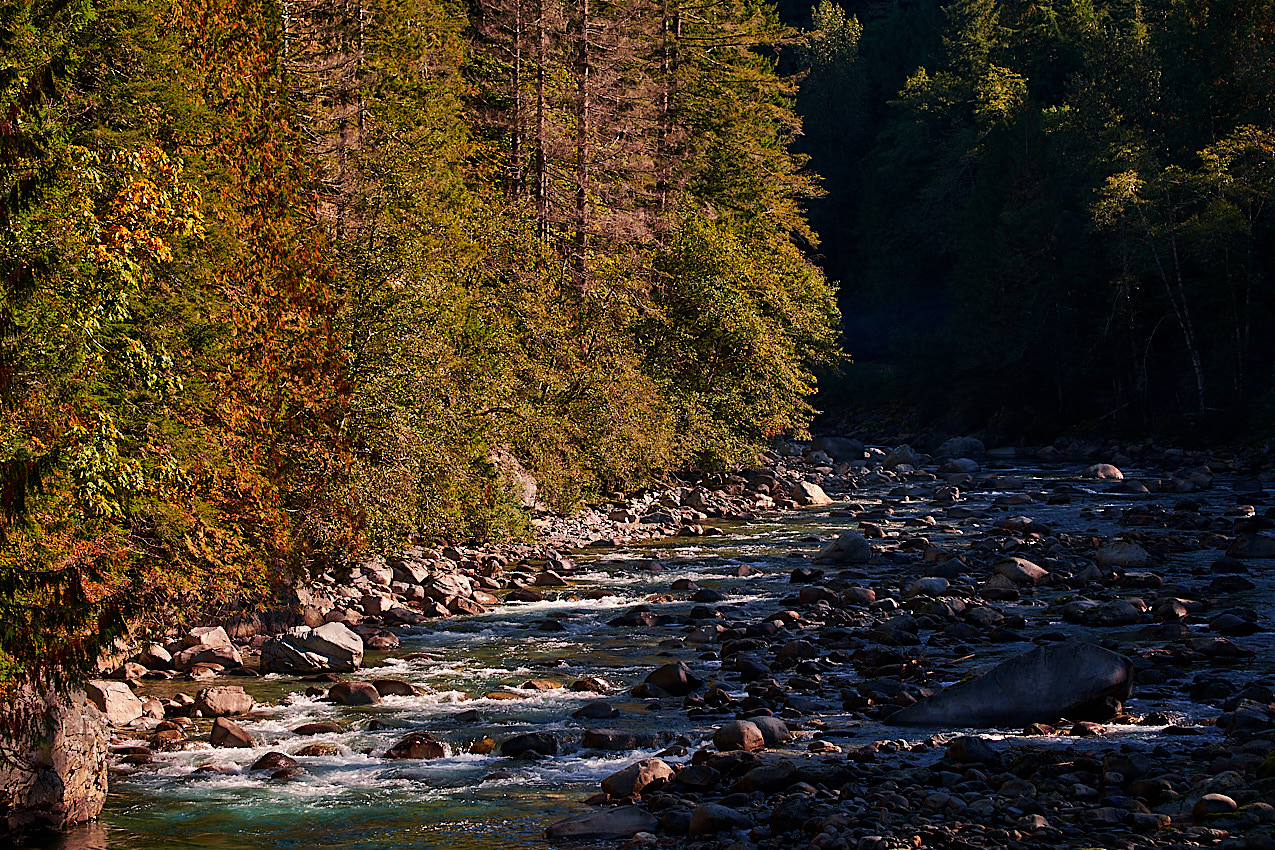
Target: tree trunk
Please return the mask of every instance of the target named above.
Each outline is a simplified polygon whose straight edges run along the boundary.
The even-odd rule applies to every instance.
[[[577,72],[577,106],[576,160],[575,165],[576,187],[575,212],[576,224],[573,283],[582,294],[587,288],[587,261],[589,222],[589,162],[591,126],[591,109],[590,0],[579,0],[579,29]]]

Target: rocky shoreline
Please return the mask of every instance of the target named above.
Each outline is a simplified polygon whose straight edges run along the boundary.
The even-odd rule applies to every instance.
[[[625,838],[636,846],[684,842],[705,847],[895,848],[922,846],[1188,846],[1275,847],[1275,792],[1266,767],[1275,744],[1275,682],[1249,672],[1256,651],[1244,641],[1268,630],[1267,612],[1227,601],[1254,589],[1246,575],[1275,554],[1263,495],[1275,477],[1265,468],[1219,463],[1182,452],[1050,447],[1029,453],[1029,462],[1057,470],[1047,489],[1015,478],[1022,450],[986,450],[973,439],[951,440],[928,457],[904,445],[888,450],[827,438],[810,446],[783,444],[763,471],[713,477],[592,507],[574,518],[540,518],[541,544],[478,549],[416,549],[395,558],[366,560],[347,577],[325,574],[299,593],[295,611],[241,616],[146,646],[89,689],[89,696],[117,727],[113,759],[133,767],[147,764],[156,750],[255,743],[232,718],[253,712],[254,700],[222,677],[277,672],[309,676],[313,693],[343,705],[367,704],[414,686],[394,679],[354,680],[365,651],[394,652],[395,630],[569,591],[575,568],[568,551],[660,536],[713,536],[723,524],[775,509],[818,508],[854,528],[812,544],[810,563],[791,572],[792,593],[771,616],[734,621],[712,589],[682,586],[699,607],[671,623],[656,604],[635,607],[611,622],[616,628],[682,627],[686,658],[660,669],[625,694],[666,710],[676,703],[697,724],[720,719],[709,747],[686,740],[603,781],[594,812],[549,827],[549,837]],[[1128,715],[1119,689],[1053,716],[1024,714],[1018,731],[982,737],[957,733],[958,727],[984,725],[954,714],[928,716],[934,736],[847,746],[836,743],[853,725],[890,719],[929,704],[955,671],[979,671],[991,659],[1079,643],[1127,660],[1140,698],[1170,700],[1177,690],[1217,710],[1209,717],[1184,719],[1167,710]],[[597,680],[570,683],[601,698],[581,709],[585,746],[621,750],[631,744],[594,725],[612,715],[616,686]],[[554,735],[478,744],[509,757],[549,757],[558,751]],[[411,733],[385,752],[385,758],[437,758],[446,750],[432,735]],[[304,749],[252,767],[286,779],[311,752]],[[1149,746],[1103,745],[1110,729],[1145,726]],[[151,682],[190,679],[196,693],[143,699]],[[1103,531],[1054,526],[1063,511],[1075,522],[1107,525]],[[1094,496],[1120,499],[1120,508],[1087,509]]]

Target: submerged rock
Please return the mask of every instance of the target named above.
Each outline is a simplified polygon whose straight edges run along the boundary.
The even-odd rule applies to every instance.
[[[1082,714],[1091,719],[1090,708],[1109,699],[1124,700],[1130,695],[1132,683],[1132,663],[1123,656],[1090,644],[1070,642],[1058,645],[1041,647],[1005,661],[971,681],[956,685],[891,715],[886,721],[890,725],[918,726],[989,727],[1021,726]]]
[[[508,757],[518,757],[533,754],[548,756],[555,756],[558,752],[558,742],[552,734],[543,732],[536,732],[517,735],[508,739],[501,744],[500,750],[502,755]]]
[[[556,822],[545,829],[545,837],[551,840],[593,840],[630,838],[641,832],[652,832],[659,828],[659,821],[651,814],[635,806],[624,806],[617,808],[590,812]]]
[[[442,758],[446,755],[443,745],[432,736],[423,732],[413,732],[404,737],[386,751],[385,757],[392,759],[433,759]]]

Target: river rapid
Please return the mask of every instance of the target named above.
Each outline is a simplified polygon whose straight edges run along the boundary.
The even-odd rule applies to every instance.
[[[876,589],[875,623],[906,602],[904,590],[924,570],[914,538],[955,554],[995,536],[997,551],[1033,557],[1051,551],[1053,564],[1079,571],[1085,559],[995,531],[1006,518],[1024,514],[1058,532],[1108,540],[1131,529],[1119,519],[1132,506],[1171,508],[1181,495],[1110,493],[1110,483],[1083,479],[1084,463],[1017,462],[996,471],[1013,485],[999,490],[992,479],[956,502],[972,516],[949,517],[944,508],[889,483],[863,488],[829,506],[762,515],[752,521],[723,524],[718,538],[677,538],[573,553],[577,567],[566,588],[546,591],[544,602],[503,603],[482,616],[458,617],[395,630],[402,642],[398,650],[368,655],[356,679],[396,678],[418,686],[418,696],[392,696],[373,706],[341,707],[304,694],[310,683],[282,675],[235,679],[262,705],[240,723],[261,744],[254,748],[157,751],[149,765],[112,764],[110,798],[99,822],[46,846],[64,850],[190,848],[287,850],[314,847],[368,850],[548,847],[541,833],[549,822],[591,810],[584,802],[604,778],[634,761],[659,753],[669,764],[685,763],[735,711],[683,706],[681,699],[639,699],[628,694],[652,669],[671,661],[686,661],[703,680],[720,683],[737,701],[747,696],[744,684],[723,668],[714,644],[686,641],[694,625],[759,622],[772,613],[798,607],[789,574],[809,564],[820,543],[869,519],[887,533],[874,542],[878,557],[841,574],[849,583]],[[1079,636],[1130,652],[1158,645],[1150,612],[1137,627],[1100,629],[1061,621],[1056,611],[1075,591],[1060,585],[994,604],[1006,616],[1020,615],[1019,640],[947,640],[936,632],[911,649],[931,672],[925,686],[936,689],[1041,643]],[[935,731],[885,727],[870,712],[846,707],[842,695],[864,679],[851,664],[820,660],[823,687],[794,694],[779,714],[798,732],[792,749],[803,752],[816,740],[849,751],[873,742],[894,741],[902,752],[934,740]],[[1098,747],[1198,746],[1222,737],[1210,724],[1220,709],[1215,701],[1195,699],[1171,677],[1150,676],[1155,686],[1136,686],[1124,721],[1110,724]],[[1224,605],[1254,608],[1261,630],[1240,640],[1257,657],[1218,665],[1218,675],[1242,685],[1271,680],[1271,584],[1259,567],[1245,574],[1256,587],[1227,597]],[[1174,594],[1200,597],[1216,548],[1166,553],[1154,568]],[[561,743],[559,756],[520,760],[470,752],[477,740],[503,740],[525,731],[551,731]],[[1224,519],[1237,503],[1260,505],[1267,496],[1220,473],[1210,491],[1194,495],[1202,515]],[[246,768],[267,751],[293,752],[305,744],[331,744],[333,754],[300,758],[304,772],[283,782]],[[430,761],[386,760],[380,755],[408,731],[427,730],[446,745],[447,757]],[[595,725],[637,734],[640,747],[623,753],[584,749],[582,731]],[[608,622],[638,603],[673,619],[667,626],[613,627]],[[537,678],[567,685],[591,677],[610,684],[604,695],[561,688],[541,692],[518,687]],[[679,580],[722,592],[717,620],[691,619],[705,613]],[[598,698],[619,708],[619,716],[605,721],[575,720],[571,712]],[[970,558],[972,582],[953,581],[951,593],[975,594],[987,560]],[[301,738],[290,730],[315,721],[335,721],[344,731]],[[203,685],[176,681],[147,684],[146,693],[162,698]],[[1036,494],[1031,502],[996,508],[1008,495]],[[1041,735],[1039,746],[1089,744]],[[802,624],[793,622],[775,641],[801,637]],[[1024,737],[1021,730],[992,730],[990,737]],[[1045,494],[1067,492],[1067,504],[1050,504]],[[1135,591],[1150,604],[1160,590]],[[1165,735],[1167,725],[1191,734]],[[1207,623],[1189,629],[1208,635]]]

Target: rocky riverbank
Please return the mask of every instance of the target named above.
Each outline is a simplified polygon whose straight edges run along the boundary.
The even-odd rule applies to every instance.
[[[419,685],[383,673],[359,680],[366,652],[394,658],[402,633],[586,592],[586,553],[661,535],[710,538],[773,508],[803,507],[830,527],[791,559],[771,603],[734,604],[729,590],[675,579],[671,593],[617,613],[605,628],[650,634],[675,660],[643,680],[595,677],[534,679],[471,697],[514,702],[564,685],[587,697],[563,731],[477,735],[403,730],[371,755],[385,759],[436,759],[464,751],[502,763],[574,751],[647,752],[601,785],[591,813],[549,832],[622,836],[638,844],[680,842],[742,847],[1069,846],[1082,840],[1104,846],[1195,845],[1265,846],[1273,796],[1264,772],[1275,723],[1267,649],[1268,600],[1254,597],[1274,547],[1264,504],[1272,478],[1266,470],[1172,452],[984,451],[976,441],[960,440],[927,457],[909,448],[866,449],[850,440],[783,446],[767,470],[697,481],[596,506],[574,519],[544,518],[543,544],[495,549],[414,550],[397,559],[369,559],[349,576],[324,575],[302,591],[293,622],[280,613],[242,617],[147,647],[89,692],[118,726],[115,757],[122,770],[142,770],[163,752],[270,746],[240,724],[263,707],[225,676],[297,675],[310,698],[354,709],[421,692]],[[990,678],[1015,706],[1025,695],[1058,692],[1061,707],[996,718],[997,734],[972,736],[957,730],[990,722],[961,712],[988,700],[932,699],[943,688],[1035,647],[1093,646],[1133,670],[1133,702],[1126,681],[1108,682],[1075,700],[1093,663],[1022,686],[1022,663]],[[329,727],[294,731],[242,769],[285,780],[337,745],[302,741]],[[644,735],[612,728],[636,709],[685,728],[684,741],[651,748]],[[923,714],[934,730],[892,735],[882,721],[906,722],[908,712]],[[572,628],[571,621],[550,615],[533,624],[530,642]],[[637,573],[670,569],[635,546]],[[742,562],[729,570],[742,582],[756,569]],[[198,770],[227,769],[214,757]]]

